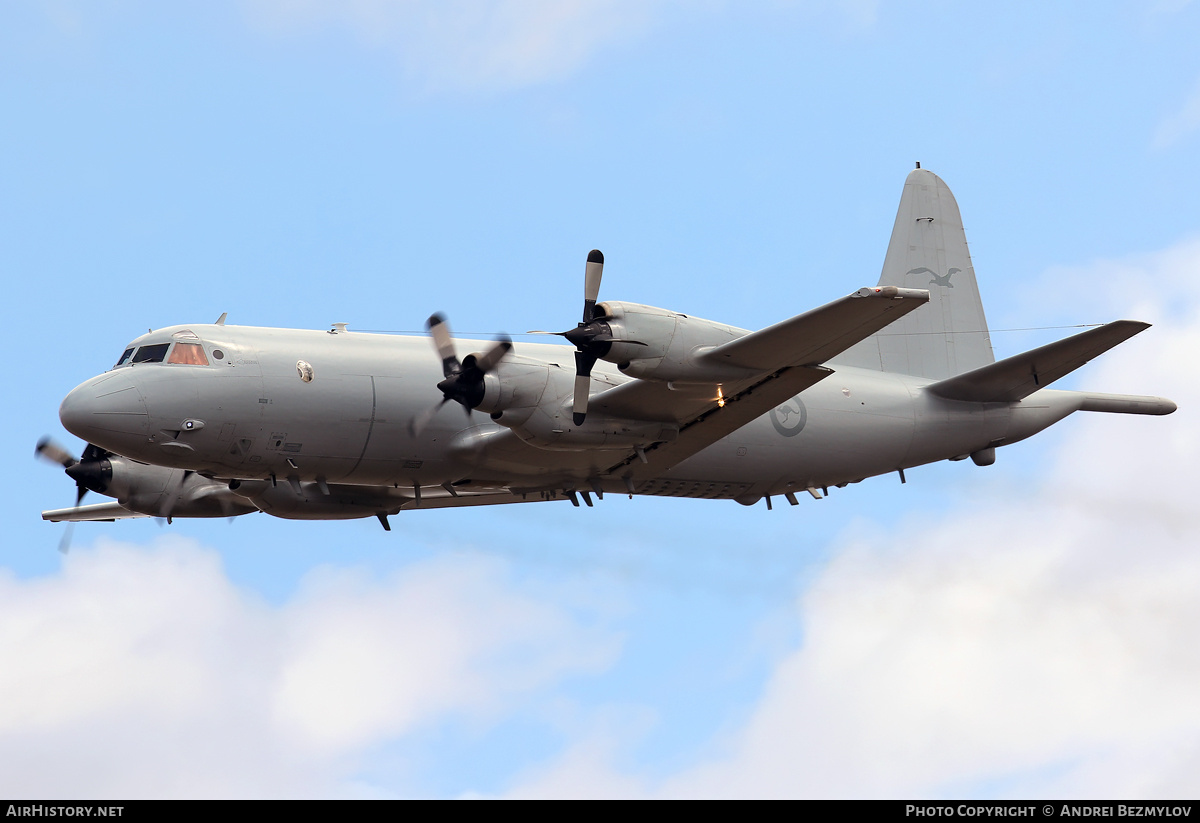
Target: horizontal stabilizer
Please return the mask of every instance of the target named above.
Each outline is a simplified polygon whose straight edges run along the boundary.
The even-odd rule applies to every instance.
[[[863,288],[848,296],[711,349],[696,357],[700,362],[734,366],[761,371],[772,371],[785,366],[820,365],[929,301],[928,290],[887,287]]]
[[[69,508],[45,511],[41,513],[43,520],[54,522],[85,522],[100,521],[109,522],[120,519],[148,517],[148,515],[133,512],[125,508],[116,502],[107,502]]]
[[[1122,319],[938,382],[926,387],[929,392],[947,399],[980,402],[1013,402],[1021,400],[1082,366],[1092,359],[1149,327],[1147,323]]]

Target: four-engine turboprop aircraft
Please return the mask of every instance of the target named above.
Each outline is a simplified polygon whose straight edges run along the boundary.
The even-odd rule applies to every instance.
[[[604,256],[593,250],[586,259],[583,319],[563,335],[572,346],[500,341],[460,360],[444,317],[428,320],[436,358],[425,339],[350,332],[342,323],[325,332],[232,326],[191,324],[156,330],[129,343],[115,367],[71,390],[59,409],[64,427],[89,443],[80,460],[45,440],[37,452],[64,465],[79,490],[75,507],[42,513],[52,521],[231,516],[257,511],[293,519],[387,518],[407,509],[570,499],[576,506],[606,492],[730,499],[748,505],[780,495],[790,502],[875,476],[945,459],[992,464],[997,447],[1023,440],[1078,410],[1162,415],[1176,409],[1163,398],[1052,390],[1049,384],[1149,326],[1118,320],[996,363],[957,204],[942,179],[919,167],[907,179],[879,283],[755,333],[663,309],[625,302],[597,302]],[[88,489],[115,498],[115,502],[79,505]]]

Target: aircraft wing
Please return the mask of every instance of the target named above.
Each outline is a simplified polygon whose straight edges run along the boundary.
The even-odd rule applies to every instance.
[[[637,481],[654,478],[833,373],[830,368],[802,366],[782,369],[766,376],[734,395],[725,397],[723,406],[712,400],[699,414],[681,426],[678,437],[674,441],[656,443],[610,467],[605,474]]]
[[[54,522],[77,522],[100,521],[110,522],[119,519],[138,518],[147,517],[148,515],[137,513],[124,508],[118,503],[114,501],[76,507],[44,511],[42,515],[43,520]]]
[[[638,479],[655,477],[828,376],[833,371],[819,365],[929,301],[927,290],[869,287],[821,307],[703,352],[695,358],[702,365],[721,365],[743,370],[747,376],[718,384],[668,384],[660,381],[634,380],[598,394],[589,401],[589,407],[606,414],[633,419],[673,421],[681,426],[677,440],[655,444],[639,453],[632,454],[608,469],[607,475]]]
[[[698,357],[699,362],[721,364],[766,371],[793,365],[815,365],[823,363],[927,302],[930,298],[927,290],[878,286],[861,289],[848,296],[709,350]]]

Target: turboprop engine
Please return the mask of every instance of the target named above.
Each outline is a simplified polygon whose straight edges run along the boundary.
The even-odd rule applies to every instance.
[[[715,348],[745,335],[745,331],[731,326],[655,307],[625,302],[605,302],[596,307],[612,339],[609,349],[600,358],[615,363],[624,374],[641,379],[683,383],[719,383],[749,377],[753,372],[733,366],[705,362],[704,355]]]
[[[749,371],[723,364],[702,362],[704,353],[745,334],[744,330],[659,308],[632,303],[614,302],[597,303],[604,262],[603,254],[597,249],[589,253],[585,270],[583,318],[574,329],[556,333],[575,345],[576,372],[573,396],[573,423],[580,427],[586,418],[592,368],[598,358],[614,363],[627,375],[643,379],[688,383],[717,383],[749,376]]]
[[[140,463],[89,444],[79,459],[44,437],[37,445],[36,456],[60,464],[76,484],[75,508],[79,507],[87,492],[92,491],[113,498],[129,512],[159,517],[229,517],[257,511],[255,507],[229,491],[227,485],[190,471]],[[61,548],[65,551],[68,537]]]

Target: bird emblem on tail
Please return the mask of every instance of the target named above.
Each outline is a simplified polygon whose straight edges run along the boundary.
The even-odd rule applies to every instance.
[[[934,278],[929,281],[929,285],[936,285],[948,288],[955,288],[949,279],[955,274],[962,270],[955,267],[950,268],[945,275],[939,275],[934,271],[926,267],[918,267],[908,271],[905,275],[928,273]]]

